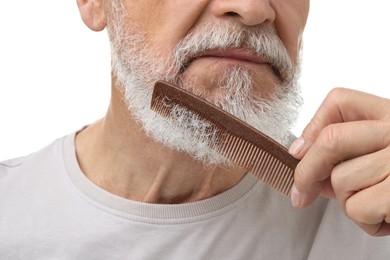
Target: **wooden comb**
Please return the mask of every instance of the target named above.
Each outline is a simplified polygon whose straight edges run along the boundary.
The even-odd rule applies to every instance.
[[[169,117],[173,107],[177,105],[184,107],[201,118],[211,123],[213,130],[217,130],[217,144],[214,148],[227,158],[237,165],[246,169],[261,180],[286,196],[290,194],[291,187],[293,183],[293,179],[294,171],[299,161],[293,157],[288,153],[287,149],[269,137],[237,118],[229,114],[212,104],[186,91],[166,82],[158,81],[155,85],[152,97],[151,105],[151,109],[165,117]]]

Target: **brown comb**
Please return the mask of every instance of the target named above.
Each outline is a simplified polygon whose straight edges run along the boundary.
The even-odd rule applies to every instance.
[[[201,118],[211,123],[214,129],[218,130],[217,139],[218,147],[214,147],[223,155],[234,163],[246,169],[261,180],[275,189],[288,196],[290,192],[293,181],[294,171],[299,161],[293,157],[288,153],[287,149],[269,137],[255,129],[239,119],[229,114],[212,104],[202,99],[171,84],[160,81],[155,84],[151,104],[151,108],[162,116],[169,117],[172,109],[176,104],[186,108]]]

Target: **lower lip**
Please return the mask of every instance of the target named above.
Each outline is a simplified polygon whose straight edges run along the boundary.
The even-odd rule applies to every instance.
[[[229,64],[234,65],[270,65],[267,63],[261,63],[255,62],[248,60],[233,58],[228,57],[210,56],[201,56],[194,60],[194,61],[199,60],[208,59],[212,60]]]
[[[270,64],[265,62],[263,63],[259,62],[255,62],[243,59],[232,58],[228,57],[210,56],[201,56],[193,60],[183,68],[182,73],[190,67],[198,62],[201,62],[199,65],[202,67],[208,66],[206,64],[210,65],[210,63],[220,64],[222,66],[231,66],[229,67],[241,66],[245,67],[251,70],[252,71],[260,73],[271,73],[275,76],[279,78],[280,77],[279,75]],[[201,64],[203,63],[202,62],[207,62],[205,63]]]

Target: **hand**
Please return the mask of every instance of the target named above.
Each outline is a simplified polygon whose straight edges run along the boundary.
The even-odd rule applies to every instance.
[[[293,206],[303,208],[309,206],[319,194],[331,198],[336,198],[345,214],[364,230],[372,236],[390,235],[390,100],[365,93],[352,90],[338,88],[331,91],[311,121],[304,130],[302,136],[294,142],[289,152],[301,161],[296,168],[294,177],[295,181],[291,193],[291,199]]]

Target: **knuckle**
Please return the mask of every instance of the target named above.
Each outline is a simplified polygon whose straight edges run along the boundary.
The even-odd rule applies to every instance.
[[[317,137],[321,128],[321,124],[318,118],[317,117],[313,117],[305,128],[303,132],[303,136],[305,137],[305,140],[311,142],[309,143],[313,143]]]
[[[332,171],[331,178],[331,183],[334,190],[337,194],[341,194],[345,192],[346,190],[347,181],[347,177],[344,173],[343,167],[343,163],[341,163],[335,167]]]
[[[311,182],[310,178],[309,170],[305,163],[301,161],[301,163],[299,163],[295,171],[294,177],[294,181],[296,185],[299,190],[304,191],[308,189],[310,187],[309,182]]]
[[[357,203],[354,203],[353,199],[350,199],[346,201],[345,206],[345,213],[347,217],[356,222],[363,222],[362,219],[361,213],[356,204]]]
[[[360,226],[365,232],[371,236],[381,236],[380,232],[383,224],[386,219],[386,214],[385,210],[380,207],[380,210],[378,211],[363,205],[365,205],[364,201],[359,200],[352,197],[346,201],[345,206],[345,215],[354,222]]]
[[[318,143],[319,148],[325,151],[334,151],[338,146],[340,142],[340,140],[343,135],[344,134],[342,128],[338,125],[340,124],[332,124],[334,125],[329,125],[324,128],[321,132],[317,140],[317,145]]]
[[[390,176],[390,165],[389,161],[390,155],[390,147],[387,147],[381,151],[376,153],[377,156],[374,158],[369,157],[367,160],[366,165],[376,165],[377,170],[378,180],[383,181]]]
[[[346,88],[338,87],[334,88],[328,93],[328,94],[325,100],[328,101],[334,102],[335,100],[339,100],[343,98],[346,94],[349,91]]]
[[[304,187],[305,179],[304,169],[305,167],[303,163],[300,163],[295,170],[294,179],[295,183],[297,184],[298,188]]]
[[[387,148],[388,147],[390,146],[390,120],[383,120],[379,122],[379,127],[378,125],[379,131],[379,135],[383,137],[383,143],[387,144]]]

